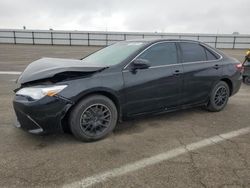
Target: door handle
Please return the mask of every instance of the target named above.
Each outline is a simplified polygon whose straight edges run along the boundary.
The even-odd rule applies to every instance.
[[[182,72],[179,70],[175,70],[173,73],[173,75],[177,76],[181,74]]]
[[[215,69],[219,69],[221,67],[217,64],[216,64],[212,67]]]

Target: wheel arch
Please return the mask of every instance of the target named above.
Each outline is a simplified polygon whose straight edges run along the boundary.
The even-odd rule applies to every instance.
[[[228,78],[223,78],[219,81],[223,81],[228,85],[230,92],[230,97],[232,95],[233,89],[233,82]]]
[[[118,97],[113,91],[106,89],[96,89],[94,90],[90,90],[79,95],[76,100],[75,100],[73,105],[69,108],[65,115],[62,119],[61,122],[62,128],[64,132],[70,132],[70,129],[68,123],[68,119],[71,112],[74,108],[79,102],[80,101],[89,96],[94,95],[102,95],[110,99],[115,105],[117,109],[118,117],[118,121],[121,121],[122,119],[122,114],[121,103]]]

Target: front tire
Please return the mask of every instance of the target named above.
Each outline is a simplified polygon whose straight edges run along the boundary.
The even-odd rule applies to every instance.
[[[229,86],[228,86],[226,82],[222,81],[221,81],[217,83],[212,90],[208,104],[206,108],[208,110],[212,112],[217,112],[223,110],[227,104],[230,94]]]
[[[92,95],[80,101],[74,108],[71,112],[69,119],[70,127],[72,132],[75,137],[82,141],[95,141],[101,139],[105,137],[115,128],[117,121],[118,113],[115,104],[108,98],[104,96],[100,95]]]

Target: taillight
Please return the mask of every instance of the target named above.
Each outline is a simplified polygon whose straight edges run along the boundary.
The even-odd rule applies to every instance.
[[[240,64],[236,64],[236,67],[242,74],[244,70],[244,67],[242,63],[238,63]]]

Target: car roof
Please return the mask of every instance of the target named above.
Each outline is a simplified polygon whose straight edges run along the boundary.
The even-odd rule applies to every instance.
[[[164,38],[166,39],[158,38],[159,39],[155,38],[146,38],[142,39],[135,39],[127,40],[125,41],[132,42],[147,42],[152,43],[159,42],[164,41],[162,42],[167,41],[174,41],[189,42],[195,42],[200,43],[200,41],[195,40],[181,39],[175,38],[177,39],[172,39]]]
[[[145,38],[143,39],[139,39],[125,40],[128,42],[143,42],[148,43],[148,45],[154,44],[154,43],[167,41],[182,42],[188,42],[201,44],[207,48],[208,48],[218,54],[223,57],[226,56],[224,53],[219,50],[212,47],[203,42],[196,40],[182,39],[176,38],[178,39],[159,38],[160,39],[154,38]]]

